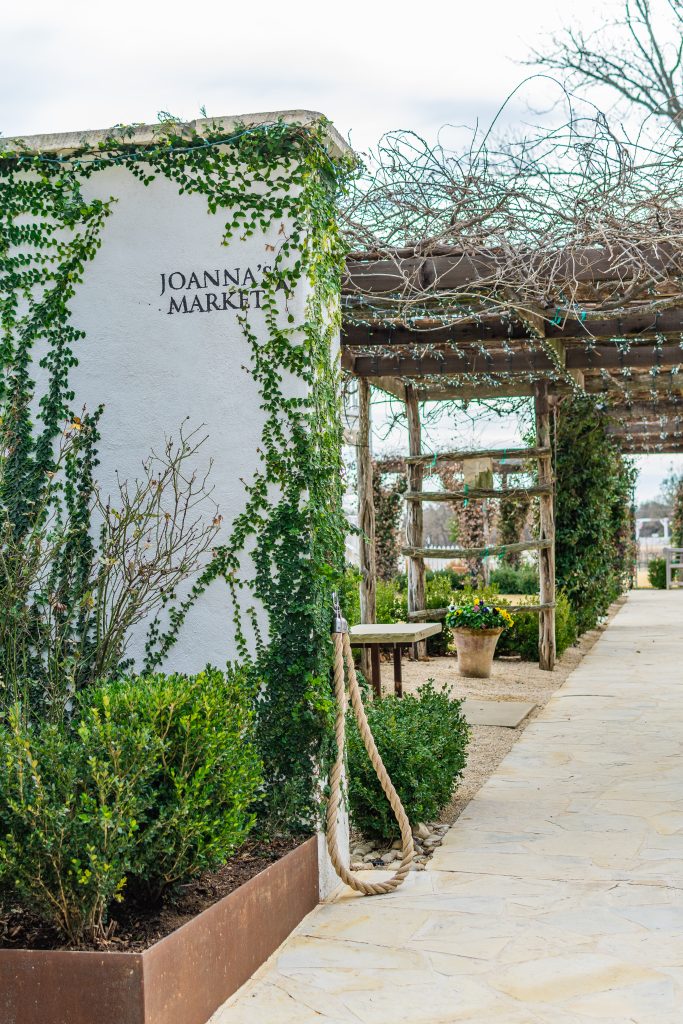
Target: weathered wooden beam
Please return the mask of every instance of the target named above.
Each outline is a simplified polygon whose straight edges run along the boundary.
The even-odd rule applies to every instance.
[[[442,374],[455,376],[464,374],[521,373],[549,371],[556,368],[554,362],[545,352],[522,350],[508,354],[496,353],[490,355],[480,350],[441,351],[417,355],[406,350],[397,349],[389,353],[355,355],[352,366],[345,366],[357,376],[378,377],[389,375],[418,376]]]
[[[594,369],[649,368],[656,366],[665,367],[676,366],[683,363],[683,349],[678,342],[669,342],[656,346],[654,336],[649,342],[634,342],[628,350],[620,348],[615,344],[598,344],[583,351],[578,348],[567,350],[567,367],[585,370]]]
[[[555,544],[554,503],[552,489],[552,464],[550,455],[539,459],[539,485],[545,488],[545,493],[541,493],[539,513],[539,538],[550,543],[539,552],[540,605],[555,605]],[[555,611],[553,607],[541,612],[539,620],[539,667],[544,670],[553,671],[556,659]],[[534,399],[537,447],[550,449],[551,443],[550,407],[547,384],[540,381],[536,386],[536,394]]]
[[[553,324],[544,314],[543,310],[538,309],[525,311],[516,308],[515,312],[528,327],[530,335],[540,339],[544,350],[559,372],[583,391],[584,385],[583,373],[581,369],[569,365],[567,358],[567,350],[564,339],[551,334],[550,329]]]
[[[482,378],[481,382],[476,384],[460,384],[453,382],[451,378],[445,378],[443,386],[436,387],[432,380],[428,382],[413,378],[409,381],[415,388],[419,401],[478,401],[516,397],[533,397],[533,382],[527,378],[517,381],[513,375],[509,378],[502,376],[493,382],[487,378]],[[376,378],[372,377],[372,383],[374,387],[404,401],[406,382],[398,377],[388,377]],[[562,383],[554,380],[549,385],[551,393],[558,393],[569,390]]]
[[[683,429],[679,430],[672,430],[661,432],[659,429],[652,428],[644,432],[633,430],[609,435],[611,441],[616,444],[622,443],[644,443],[670,441],[674,443],[683,439]]]
[[[405,391],[406,385],[404,381],[396,377],[383,377],[381,378],[373,379],[372,383],[375,387],[388,393],[401,401],[405,402]]]
[[[443,608],[432,608],[419,612],[409,613],[408,617],[410,621],[426,621],[430,619],[439,619],[445,616],[449,608],[445,607]],[[506,606],[514,618],[514,613],[521,612],[540,613],[549,611],[555,608],[555,603],[547,604],[519,605],[515,604]]]
[[[341,336],[342,348],[352,350],[357,347],[370,348],[381,346],[402,347],[423,344],[456,343],[477,342],[499,344],[515,340],[528,340],[529,336],[528,328],[522,323],[505,321],[499,317],[480,321],[474,318],[468,319],[448,325],[415,330],[399,324],[358,324],[351,321],[353,313],[349,313],[343,324]]]
[[[679,454],[683,453],[683,443],[675,442],[664,442],[657,445],[645,445],[623,444],[618,447],[623,455],[639,456],[652,455],[662,455]]]
[[[612,399],[622,402],[628,400],[634,403],[644,404],[651,403],[655,397],[659,401],[675,400],[682,392],[681,374],[665,368],[655,376],[649,372],[635,373],[625,376],[615,372],[586,371],[585,388],[588,393],[603,396],[607,403]]]
[[[493,471],[494,475],[525,474],[529,472],[528,460],[505,455],[504,459],[493,459]],[[407,472],[407,458],[402,456],[388,456],[381,458],[375,458],[374,463],[380,472],[388,474]],[[423,456],[419,458],[427,467],[434,464],[434,456]],[[497,454],[501,453],[502,449],[497,449]]]
[[[402,548],[402,554],[406,556],[415,556],[439,558],[469,558],[497,556],[502,554],[536,550],[550,546],[551,540],[536,540],[534,541],[495,545],[484,547],[462,548],[449,547],[441,548],[418,548],[406,547]]]
[[[527,379],[516,381],[513,376],[509,378],[500,378],[499,382],[493,383],[486,378],[482,378],[481,383],[456,385],[451,383],[438,388],[432,384],[416,383],[420,401],[442,401],[447,400],[478,401],[516,397],[529,397],[533,395],[533,383]],[[552,386],[554,390],[562,390],[561,385],[555,380]]]
[[[342,344],[363,346],[475,341],[503,343],[530,337],[530,326],[521,321],[517,309],[511,308],[507,316],[482,312],[478,318],[472,317],[457,319],[457,310],[453,311],[454,322],[447,325],[425,322],[424,329],[417,330],[406,327],[397,319],[394,323],[385,318],[382,322],[359,324],[351,320],[356,311],[347,313],[342,333]],[[594,339],[627,338],[635,340],[646,338],[667,338],[674,342],[683,329],[683,306],[654,313],[650,311],[624,313],[619,316],[594,310],[585,320],[575,314],[569,314],[558,322],[552,309],[545,310],[545,338],[588,343]],[[440,309],[440,320],[445,310]]]
[[[550,336],[546,336],[544,342],[545,348],[551,350],[558,367],[563,371],[567,378],[571,379],[583,392],[584,389],[584,373],[582,367],[573,365],[569,357],[569,351],[566,346],[564,339]]]
[[[471,488],[455,491],[409,491],[403,496],[409,503],[463,501],[485,498],[498,498],[509,495],[522,494],[534,496],[539,495],[552,495],[553,491],[552,483],[548,484],[545,483],[529,487],[512,487],[504,489],[493,489]]]
[[[624,421],[606,426],[606,434],[616,437],[637,434],[655,434],[660,433],[672,435],[683,432],[683,418],[676,420],[671,419],[661,420],[625,422]]]
[[[392,255],[354,253],[347,260],[342,286],[344,293],[379,294],[397,291],[456,290],[465,286],[474,287],[499,286],[501,269],[509,265],[509,254],[495,251],[472,253],[444,247],[426,254],[398,248]],[[675,286],[683,272],[680,248],[672,243],[668,253],[660,245],[639,251],[634,265],[626,249],[623,254],[611,250],[586,248],[559,252],[549,261],[548,255],[530,251],[518,253],[516,263],[521,267],[528,264],[528,273],[545,280],[566,278],[567,282],[594,284],[613,281],[622,287],[631,282],[634,273],[642,274],[645,261],[653,278],[664,281],[670,278]]]
[[[683,443],[683,436],[679,436],[662,438],[658,435],[646,436],[638,435],[633,437],[613,438],[612,440],[616,447],[623,452],[630,450],[634,451],[639,450],[645,452],[650,451],[655,452],[659,451],[664,452],[674,450]]]
[[[669,418],[683,416],[683,394],[677,398],[675,396],[655,402],[644,402],[611,404],[603,410],[605,415],[619,421],[636,422],[644,421],[649,422],[656,421],[663,416]]]
[[[506,459],[533,459],[550,454],[549,449],[543,449],[524,447],[503,449],[499,447],[485,450],[463,450],[440,452],[430,455],[423,455],[405,458],[406,463],[421,462],[425,464],[444,462],[460,462],[466,459],[475,458],[491,458],[498,459],[503,466]]]
[[[426,576],[424,558],[418,555],[410,558],[408,566],[408,612],[424,610],[426,605]],[[418,395],[415,388],[410,384],[405,387],[405,400],[409,439],[409,457],[421,456],[421,427]],[[424,547],[423,509],[421,503],[415,501],[409,503],[407,511],[406,536],[407,546],[417,549]],[[423,490],[424,467],[421,462],[408,464],[408,485],[411,491],[419,493]],[[420,641],[417,646],[417,658],[426,658],[426,641]]]
[[[644,434],[656,436],[663,435],[675,436],[679,434],[683,436],[683,418],[676,421],[669,420],[663,422],[659,421],[610,424],[605,429],[607,434],[612,437],[621,437],[629,435]]]
[[[408,350],[406,346],[392,345],[392,351],[381,350],[374,354],[354,354],[351,348],[343,349],[343,366],[355,375],[364,377],[526,373],[564,370],[568,373],[602,369],[613,370],[661,367],[670,368],[683,364],[683,349],[678,342],[668,342],[657,347],[653,339],[651,344],[634,343],[629,350],[621,349],[615,344],[598,344],[592,347],[579,347],[562,350],[562,359],[555,359],[543,350],[518,349],[507,352],[465,348],[432,350],[423,354]],[[413,334],[412,347],[424,343],[419,334]]]

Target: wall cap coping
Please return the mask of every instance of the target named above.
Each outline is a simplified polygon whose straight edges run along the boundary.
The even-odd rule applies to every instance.
[[[286,124],[312,125],[325,116],[320,112],[308,110],[287,110],[201,118],[178,123],[182,135],[186,133],[189,139],[194,132],[201,135],[206,128],[215,128],[228,134],[239,124],[254,126],[282,121]],[[28,151],[39,153],[51,153],[66,156],[85,147],[94,148],[115,134],[118,125],[111,128],[20,136],[0,139],[0,148],[21,144]],[[164,123],[134,125],[131,133],[126,136],[126,142],[143,147],[155,144],[164,128]],[[329,123],[324,130],[329,154],[334,159],[354,155],[352,149],[333,125]]]

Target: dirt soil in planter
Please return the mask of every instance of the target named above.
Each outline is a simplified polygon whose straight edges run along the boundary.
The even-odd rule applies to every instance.
[[[141,893],[129,892],[125,902],[115,906],[112,912],[112,933],[109,938],[96,945],[84,945],[77,948],[123,952],[141,952],[169,934],[230,893],[301,844],[305,839],[288,837],[263,842],[247,841],[224,866],[215,871],[207,871],[192,881],[166,894],[161,901],[152,902]],[[15,907],[4,913],[0,909],[0,948],[18,948],[40,950],[54,950],[68,948],[55,930],[48,927],[21,907]]]

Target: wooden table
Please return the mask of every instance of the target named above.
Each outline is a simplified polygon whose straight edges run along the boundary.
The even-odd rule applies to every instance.
[[[349,633],[351,646],[369,648],[371,653],[371,681],[376,695],[381,697],[381,683],[379,651],[381,647],[392,646],[393,652],[395,693],[398,697],[403,696],[401,659],[403,647],[411,645],[441,632],[443,626],[438,622],[426,622],[422,623],[361,624],[350,627]]]

